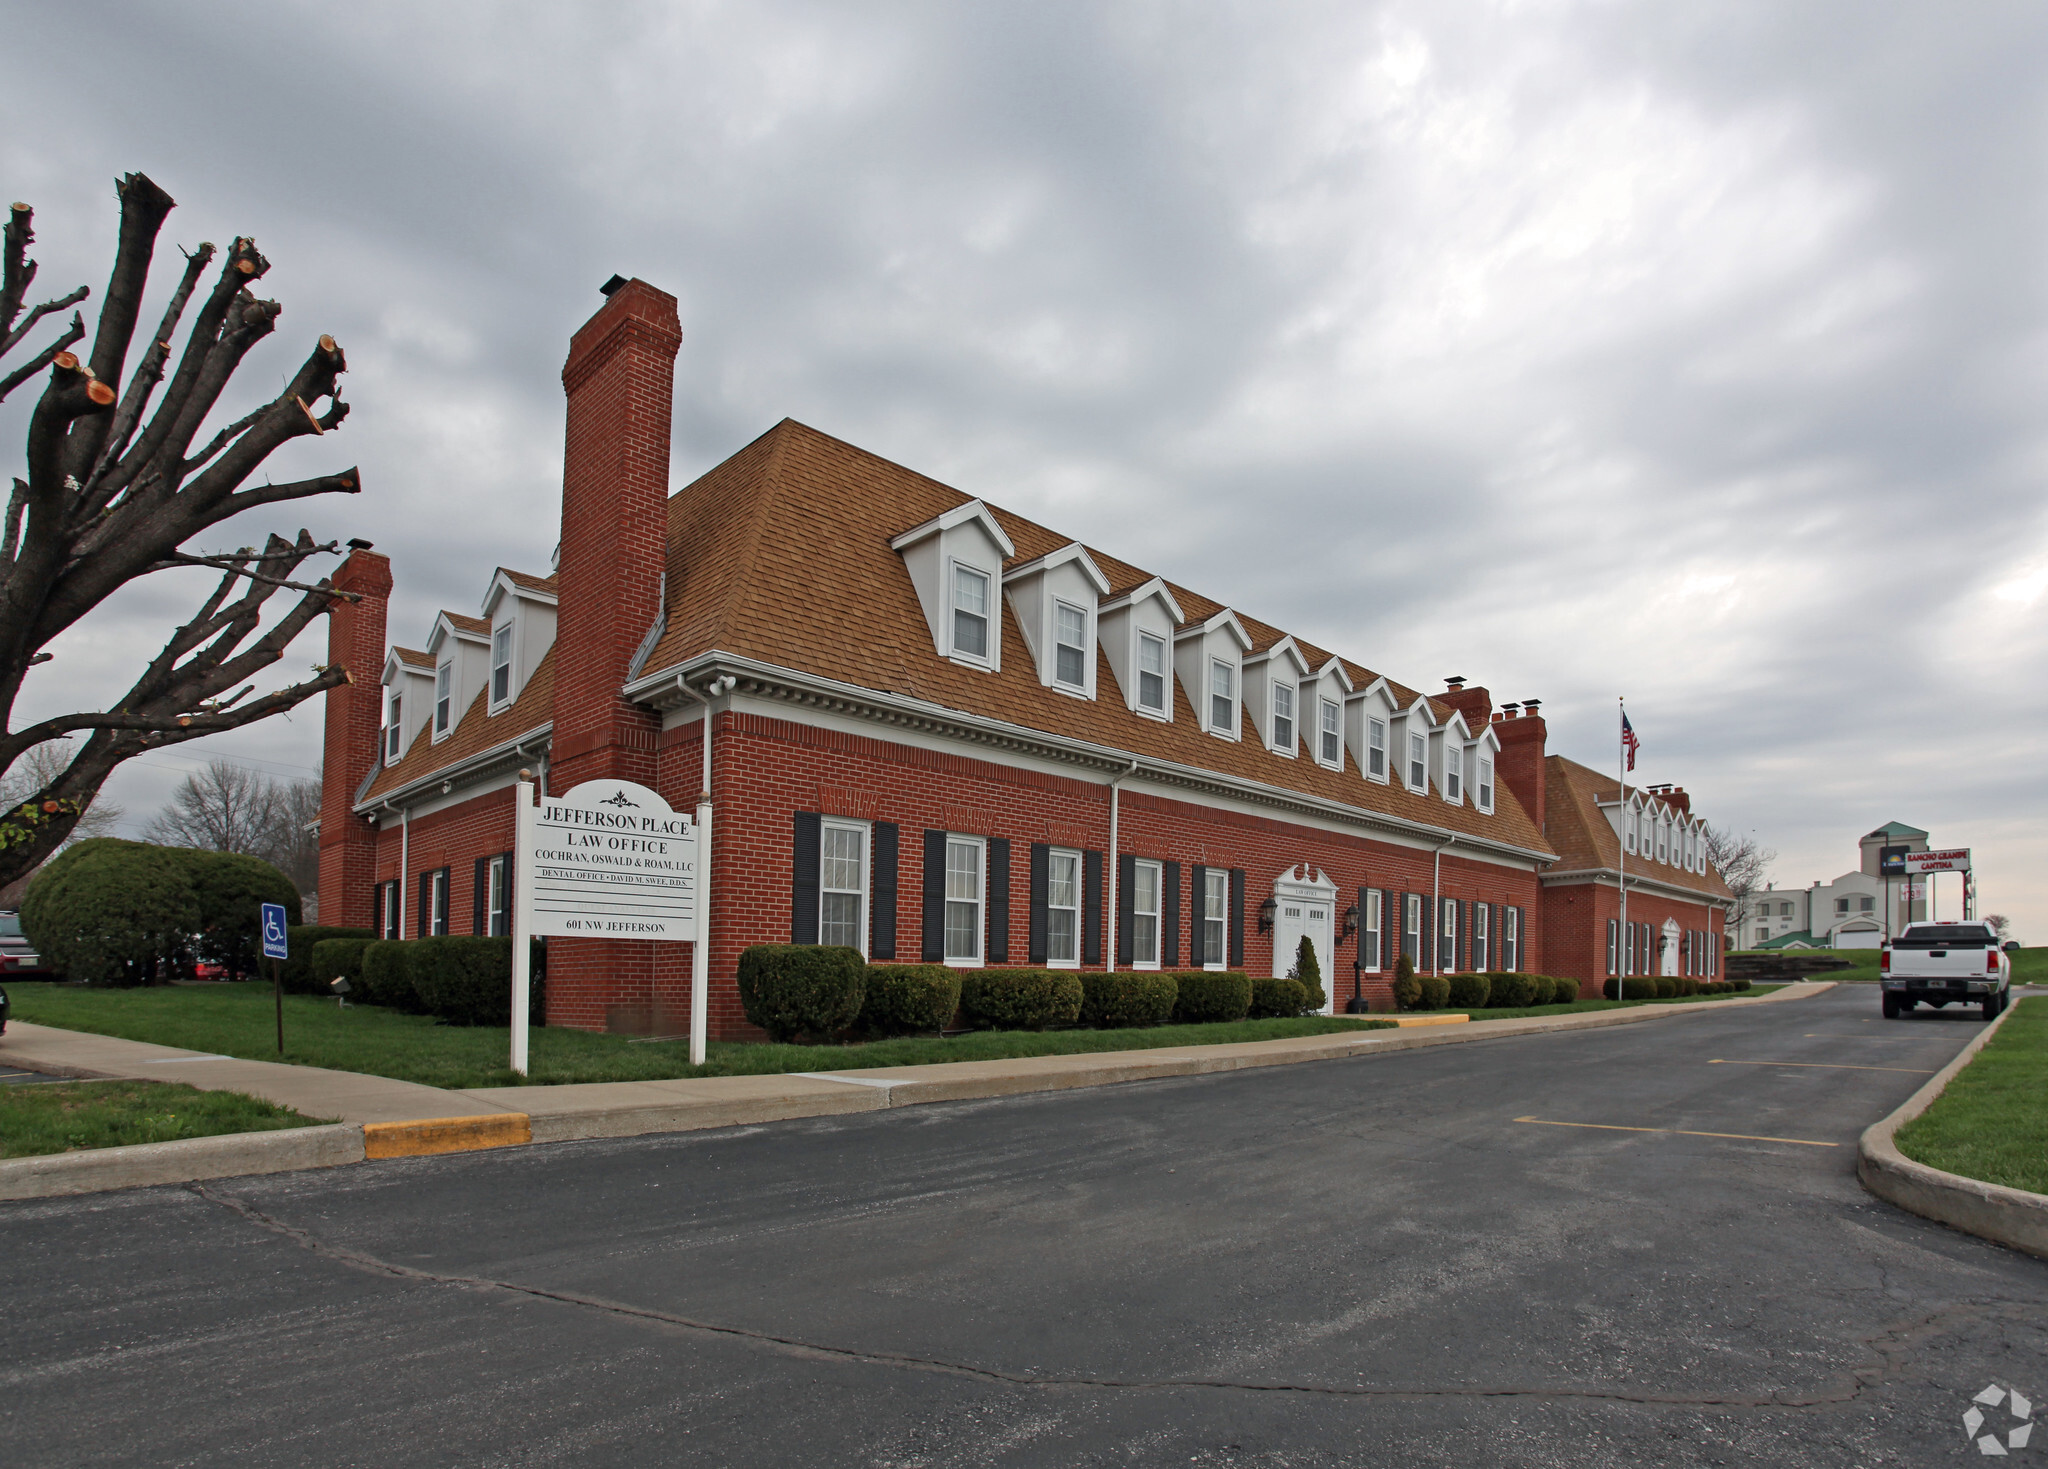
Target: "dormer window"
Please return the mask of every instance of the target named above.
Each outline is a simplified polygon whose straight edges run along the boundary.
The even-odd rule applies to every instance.
[[[1213,732],[1228,735],[1235,733],[1236,725],[1235,692],[1235,668],[1229,663],[1220,659],[1212,659],[1210,666],[1210,727]]]
[[[493,633],[490,680],[490,703],[494,710],[505,705],[511,698],[513,624],[507,623],[495,629]]]
[[[1319,701],[1319,757],[1322,763],[1333,768],[1341,768],[1341,707],[1335,700],[1323,699]]]
[[[1412,791],[1427,792],[1427,738],[1420,734],[1410,734],[1409,739],[1408,784]]]
[[[1085,689],[1088,617],[1083,609],[1063,602],[1055,603],[1055,654],[1056,658],[1055,683],[1075,689]]]
[[[402,757],[402,696],[394,694],[389,701],[389,721],[384,732],[384,761],[387,765],[395,763]]]
[[[1659,822],[1657,828],[1657,844],[1656,855],[1659,862],[1667,862],[1669,855],[1669,824],[1665,822]]]
[[[452,719],[452,690],[454,667],[452,662],[441,662],[436,669],[435,687],[434,737],[437,741],[446,737],[450,730]]]
[[[954,569],[953,627],[953,653],[976,661],[987,662],[989,654],[990,575],[963,565],[956,565]]]
[[[1623,831],[1623,841],[1625,853],[1632,854],[1636,852],[1636,840],[1637,830],[1634,814],[1624,811],[1622,819]]]
[[[1388,777],[1387,725],[1384,720],[1373,718],[1367,721],[1367,773],[1370,778],[1383,781]]]
[[[1445,750],[1444,797],[1448,801],[1462,804],[1462,749],[1454,744],[1449,744]]]
[[[1141,711],[1161,715],[1166,714],[1166,643],[1164,639],[1150,634],[1140,633],[1138,641],[1138,678],[1137,703]]]
[[[1277,752],[1292,756],[1296,746],[1294,711],[1295,707],[1295,689],[1284,682],[1276,682],[1272,689],[1272,747]]]
[[[1491,813],[1494,806],[1494,763],[1489,759],[1481,757],[1478,764],[1477,806],[1482,812]]]

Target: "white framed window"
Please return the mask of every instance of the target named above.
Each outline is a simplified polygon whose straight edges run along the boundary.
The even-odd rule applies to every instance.
[[[1047,967],[1072,968],[1079,966],[1079,945],[1082,859],[1078,852],[1053,848],[1048,855],[1046,957]]]
[[[990,596],[991,578],[988,573],[956,563],[953,568],[953,622],[952,647],[954,655],[982,663],[990,663]]]
[[[818,933],[820,944],[846,946],[867,954],[868,828],[864,822],[825,819],[820,827],[820,905]]]
[[[1236,667],[1224,660],[1212,658],[1210,666],[1210,727],[1213,732],[1235,737],[1237,730],[1235,691]]]
[[[1131,950],[1133,967],[1140,969],[1157,969],[1160,965],[1161,946],[1160,941],[1162,865],[1155,861],[1140,860],[1134,863],[1133,874]]]
[[[1474,905],[1471,944],[1472,950],[1471,967],[1478,971],[1486,971],[1489,966],[1490,944],[1491,904],[1480,903]]]
[[[1623,843],[1625,854],[1635,854],[1637,847],[1636,841],[1637,829],[1634,814],[1623,812]]]
[[[1367,776],[1373,780],[1386,781],[1388,772],[1387,759],[1387,727],[1385,721],[1375,718],[1367,720]]]
[[[437,667],[435,685],[434,739],[438,741],[449,733],[452,720],[452,662],[443,662]]]
[[[1167,647],[1164,639],[1148,633],[1140,633],[1138,637],[1138,679],[1137,702],[1140,712],[1163,717],[1167,713],[1166,690]]]
[[[983,950],[984,873],[985,840],[979,837],[949,836],[946,843],[944,961],[951,965],[972,967],[982,964]]]
[[[1411,734],[1409,738],[1408,783],[1410,789],[1419,792],[1426,792],[1427,786],[1426,757],[1426,738],[1419,734]]]
[[[1359,967],[1369,972],[1379,972],[1382,966],[1383,914],[1383,894],[1377,888],[1366,891],[1359,936]]]
[[[1523,968],[1520,951],[1519,908],[1506,906],[1502,911],[1502,958],[1504,966],[1511,970],[1519,970]]]
[[[381,935],[385,940],[395,940],[401,938],[402,900],[399,881],[391,880],[379,884],[379,911]]]
[[[1275,680],[1271,692],[1272,699],[1271,744],[1274,751],[1293,757],[1296,746],[1295,720],[1296,692],[1291,685]]]
[[[1057,685],[1072,690],[1080,691],[1086,688],[1086,659],[1088,643],[1088,615],[1083,609],[1063,602],[1055,602],[1055,659],[1054,680]]]
[[[1454,900],[1444,899],[1442,903],[1439,950],[1436,966],[1439,972],[1455,972],[1458,968],[1458,932],[1457,925],[1458,905]]]
[[[1421,937],[1423,930],[1423,899],[1421,894],[1408,894],[1405,899],[1404,925],[1403,932],[1404,939],[1403,952],[1410,956],[1413,963],[1419,967],[1422,961],[1421,948]]]
[[[491,681],[490,705],[494,711],[509,703],[511,696],[513,625],[509,622],[496,628],[492,636]]]
[[[1203,947],[1204,969],[1226,969],[1228,960],[1226,919],[1228,874],[1226,870],[1212,868],[1204,870],[1204,890],[1202,896]]]
[[[1494,766],[1490,759],[1481,756],[1478,762],[1478,771],[1476,792],[1478,809],[1483,812],[1492,813],[1494,806]]]
[[[490,936],[506,936],[510,934],[510,864],[508,858],[501,855],[490,859],[486,865],[486,878],[485,933]]]
[[[1624,966],[1623,973],[1625,977],[1635,976],[1636,942],[1636,932],[1639,926],[1632,922],[1625,925],[1623,962]]]
[[[1335,701],[1322,698],[1319,702],[1318,731],[1318,754],[1320,762],[1331,768],[1341,768],[1342,761],[1341,708]]]
[[[389,700],[389,720],[383,735],[384,751],[384,763],[388,765],[396,763],[403,756],[402,741],[402,696],[394,693]]]
[[[1668,861],[1670,848],[1669,825],[1664,822],[1658,822],[1656,829],[1656,860],[1661,863]]]
[[[434,871],[429,878],[428,928],[431,935],[439,936],[448,934],[449,898],[449,871],[445,867]]]
[[[1606,973],[1611,976],[1618,974],[1619,951],[1619,920],[1609,919],[1607,928]]]
[[[1453,803],[1462,804],[1463,780],[1462,750],[1457,744],[1447,742],[1445,753],[1445,767],[1444,798]]]

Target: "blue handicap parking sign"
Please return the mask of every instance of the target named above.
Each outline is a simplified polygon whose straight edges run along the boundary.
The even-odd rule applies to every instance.
[[[265,958],[288,959],[285,907],[279,904],[265,903],[261,905],[262,951]]]

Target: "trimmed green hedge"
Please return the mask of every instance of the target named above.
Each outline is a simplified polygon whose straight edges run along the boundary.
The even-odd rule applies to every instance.
[[[511,1017],[511,960],[513,939],[449,935],[402,941],[374,939],[362,945],[359,958],[360,988],[353,996],[360,1001],[412,1013],[430,1014],[449,1024],[509,1026]],[[529,974],[529,1024],[544,1025],[546,1013],[545,944],[533,940]],[[322,941],[322,951],[337,940]],[[333,993],[324,983],[321,992]]]
[[[169,849],[112,837],[80,840],[47,863],[33,878],[21,903],[20,917],[24,932],[48,967],[74,981],[103,985],[130,985],[169,979],[172,966],[181,963],[191,934],[199,930],[200,910],[186,863]]]
[[[1171,1017],[1179,988],[1170,975],[1157,972],[1128,971],[1112,973],[1085,973],[1080,976],[1084,994],[1078,1023],[1098,1028],[1150,1027],[1164,1023]]]
[[[1488,975],[1481,973],[1460,973],[1448,976],[1449,989],[1448,1002],[1451,1007],[1462,1009],[1483,1008],[1487,1006],[1491,995],[1491,983]]]
[[[287,927],[288,958],[282,964],[282,985],[287,994],[328,995],[333,993],[327,982],[333,975],[318,973],[313,962],[313,950],[316,945],[329,940],[358,939],[368,942],[376,941],[377,935],[370,929],[328,925],[294,925]]]
[[[334,993],[332,982],[335,978],[346,978],[349,988],[346,997],[356,1004],[365,1000],[362,972],[364,951],[377,940],[357,937],[324,939],[311,947],[309,962],[314,979],[320,980],[328,993]]]
[[[1610,978],[1603,984],[1602,993],[1606,999],[1646,1000],[1658,998],[1656,980],[1648,977],[1633,977],[1626,980],[1618,996],[1616,990],[1618,980]]]
[[[361,959],[362,989],[359,999],[363,1002],[410,1013],[420,1013],[423,1009],[412,981],[410,942],[391,940],[371,940],[364,948]]]
[[[1252,983],[1243,971],[1175,971],[1171,976],[1176,981],[1177,993],[1173,1016],[1174,1023],[1197,1023],[1241,1020],[1249,1013],[1252,996]]]
[[[1450,1005],[1451,985],[1447,978],[1432,973],[1416,977],[1421,993],[1420,1008],[1424,1010],[1442,1010]]]
[[[1541,982],[1541,998],[1537,993],[1537,976],[1518,972],[1492,972],[1486,975],[1489,986],[1487,1005],[1496,1008],[1522,1008],[1548,1003],[1551,987],[1546,976]]]
[[[1299,979],[1283,978],[1257,979],[1252,982],[1252,998],[1247,1017],[1253,1019],[1286,1018],[1300,1015],[1312,1009],[1319,1009],[1307,987]]]
[[[962,983],[961,1010],[969,1025],[985,1030],[1037,1030],[1074,1024],[1080,1017],[1084,996],[1083,982],[1077,972],[1039,969],[998,969],[967,972]]]
[[[959,972],[940,964],[868,964],[864,971],[864,995],[855,1026],[864,1033],[877,1036],[939,1032],[950,1026],[959,1008],[961,983]]]
[[[769,1034],[772,1040],[784,1044],[803,1034],[821,1041],[846,1030],[860,1014],[865,996],[864,961],[857,949],[843,946],[776,944],[760,944],[742,951],[736,978],[746,1018]]]
[[[256,976],[261,955],[261,904],[275,903],[285,907],[288,928],[301,924],[300,896],[291,881],[274,865],[252,856],[187,848],[164,848],[184,869],[198,908],[195,949],[198,957],[224,965],[232,976]]]

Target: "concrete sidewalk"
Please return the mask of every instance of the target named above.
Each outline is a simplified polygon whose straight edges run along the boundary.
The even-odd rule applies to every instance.
[[[914,1105],[1326,1060],[1551,1032],[1609,1027],[1802,998],[1834,987],[1823,981],[1792,985],[1767,995],[1534,1018],[1470,1021],[1254,1042],[812,1073],[448,1090],[360,1074],[210,1056],[169,1047],[18,1023],[0,1038],[0,1062],[76,1076],[185,1081],[204,1089],[246,1091],[316,1118],[339,1118],[344,1125],[0,1161],[0,1198],[21,1198],[407,1156],[541,1142],[705,1129]],[[203,1153],[207,1172],[179,1172]]]

